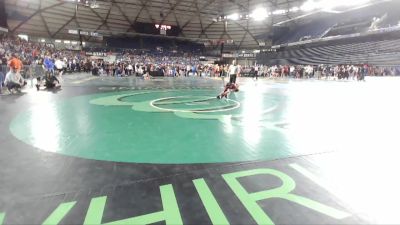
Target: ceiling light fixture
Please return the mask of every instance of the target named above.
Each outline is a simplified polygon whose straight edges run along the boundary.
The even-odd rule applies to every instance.
[[[301,10],[306,11],[312,11],[318,9],[328,10],[332,10],[339,7],[346,7],[359,6],[367,4],[372,1],[370,0],[321,0],[317,1],[313,0],[307,0],[300,8]]]
[[[228,19],[236,21],[237,19],[238,21],[240,17],[238,13],[234,13],[232,14],[227,16]]]
[[[287,13],[289,11],[281,9],[280,10],[276,10],[271,13],[274,15],[282,15]]]
[[[318,7],[317,3],[312,0],[309,0],[305,2],[300,8],[301,10],[306,11],[311,11],[317,8],[318,8]]]
[[[268,17],[268,13],[266,9],[264,8],[258,8],[254,10],[250,15],[250,17],[257,21],[261,21],[267,18]]]

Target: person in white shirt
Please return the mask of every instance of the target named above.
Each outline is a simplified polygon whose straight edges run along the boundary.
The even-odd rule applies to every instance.
[[[294,66],[290,66],[290,76],[293,77],[295,76],[295,67]]]
[[[129,77],[131,75],[132,75],[133,68],[132,64],[129,64],[127,67]]]
[[[7,73],[5,78],[4,80],[4,84],[8,89],[12,94],[12,90],[16,90],[19,92],[21,88],[27,84],[27,83],[23,78],[16,68],[11,68],[11,70]]]
[[[312,76],[313,72],[313,67],[310,65],[309,64],[306,68],[306,74],[307,78],[310,78]]]
[[[191,70],[191,66],[189,65],[187,65],[186,68],[186,76],[189,76],[189,74]]]
[[[57,58],[54,64],[56,69],[57,69],[59,75],[61,76],[63,72],[64,64],[63,60],[62,62],[59,58]]]
[[[142,65],[139,65],[138,72],[139,76],[142,76],[144,71],[143,72],[143,68]]]
[[[6,75],[4,80],[4,84],[8,89],[11,94],[13,90],[20,92],[21,88],[27,84],[27,83],[22,77],[20,72],[23,66],[21,60],[19,60],[17,52],[12,55],[12,59],[8,62],[8,65],[10,69],[8,73]]]
[[[269,72],[270,68],[267,66],[265,66],[263,72],[264,70],[264,76],[266,77],[270,77],[270,73]]]
[[[230,65],[229,70],[230,79],[229,83],[234,84],[236,83],[236,80],[239,68],[237,67],[239,66],[237,66],[235,61],[232,61],[234,62]]]
[[[254,73],[255,79],[258,80],[258,74],[259,76],[258,72],[259,74],[259,68],[256,64],[254,70],[255,70]],[[253,78],[254,80],[254,77]]]

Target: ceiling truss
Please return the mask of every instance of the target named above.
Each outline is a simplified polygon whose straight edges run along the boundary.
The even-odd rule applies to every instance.
[[[235,12],[248,13],[256,7],[265,7],[269,9],[279,9],[292,7],[300,4],[304,0],[165,0],[97,0],[98,8],[78,6],[70,2],[61,2],[57,0],[5,0],[7,12],[17,12],[24,17],[18,21],[9,21],[10,29],[12,33],[34,33],[38,23],[43,23],[41,35],[61,39],[68,36],[68,29],[80,29],[95,32],[99,32],[105,35],[135,34],[134,25],[138,21],[143,22],[178,26],[182,32],[178,35],[188,39],[215,40],[228,39],[233,40],[233,47],[237,49],[248,48],[258,48],[259,44],[256,36],[270,31],[273,23],[294,18],[289,15],[285,15],[268,19],[267,21],[259,22],[249,20],[245,21],[228,21],[229,28],[222,22],[214,21],[220,15],[228,15]],[[22,5],[28,5],[28,8],[23,9]],[[88,37],[88,41],[93,39]]]

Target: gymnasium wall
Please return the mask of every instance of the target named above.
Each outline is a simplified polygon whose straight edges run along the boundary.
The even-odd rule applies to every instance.
[[[3,28],[8,28],[7,21],[7,16],[5,6],[5,2],[4,0],[0,0],[0,27]]]

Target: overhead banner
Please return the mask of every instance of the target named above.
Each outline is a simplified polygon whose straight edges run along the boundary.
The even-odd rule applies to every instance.
[[[80,32],[77,30],[70,30],[72,29],[68,30],[68,31],[69,34],[73,34],[78,35],[78,34],[86,36],[97,37],[102,37],[102,35],[100,35],[100,34],[96,32],[80,31]]]
[[[107,57],[108,54],[105,52],[86,52],[86,56],[94,56],[103,57]]]
[[[64,45],[64,47],[65,49],[77,51],[82,50],[81,46],[79,45]]]
[[[8,29],[6,28],[0,27],[0,32],[4,32],[7,33],[8,31]]]
[[[253,53],[241,53],[236,56],[239,58],[255,58],[255,54]]]
[[[273,48],[268,48],[270,49],[264,49],[261,51],[266,52],[277,52],[277,49]]]
[[[239,53],[234,54],[230,53],[226,53],[222,54],[222,57],[225,58],[255,58],[255,54],[253,53],[241,53],[237,54]]]

